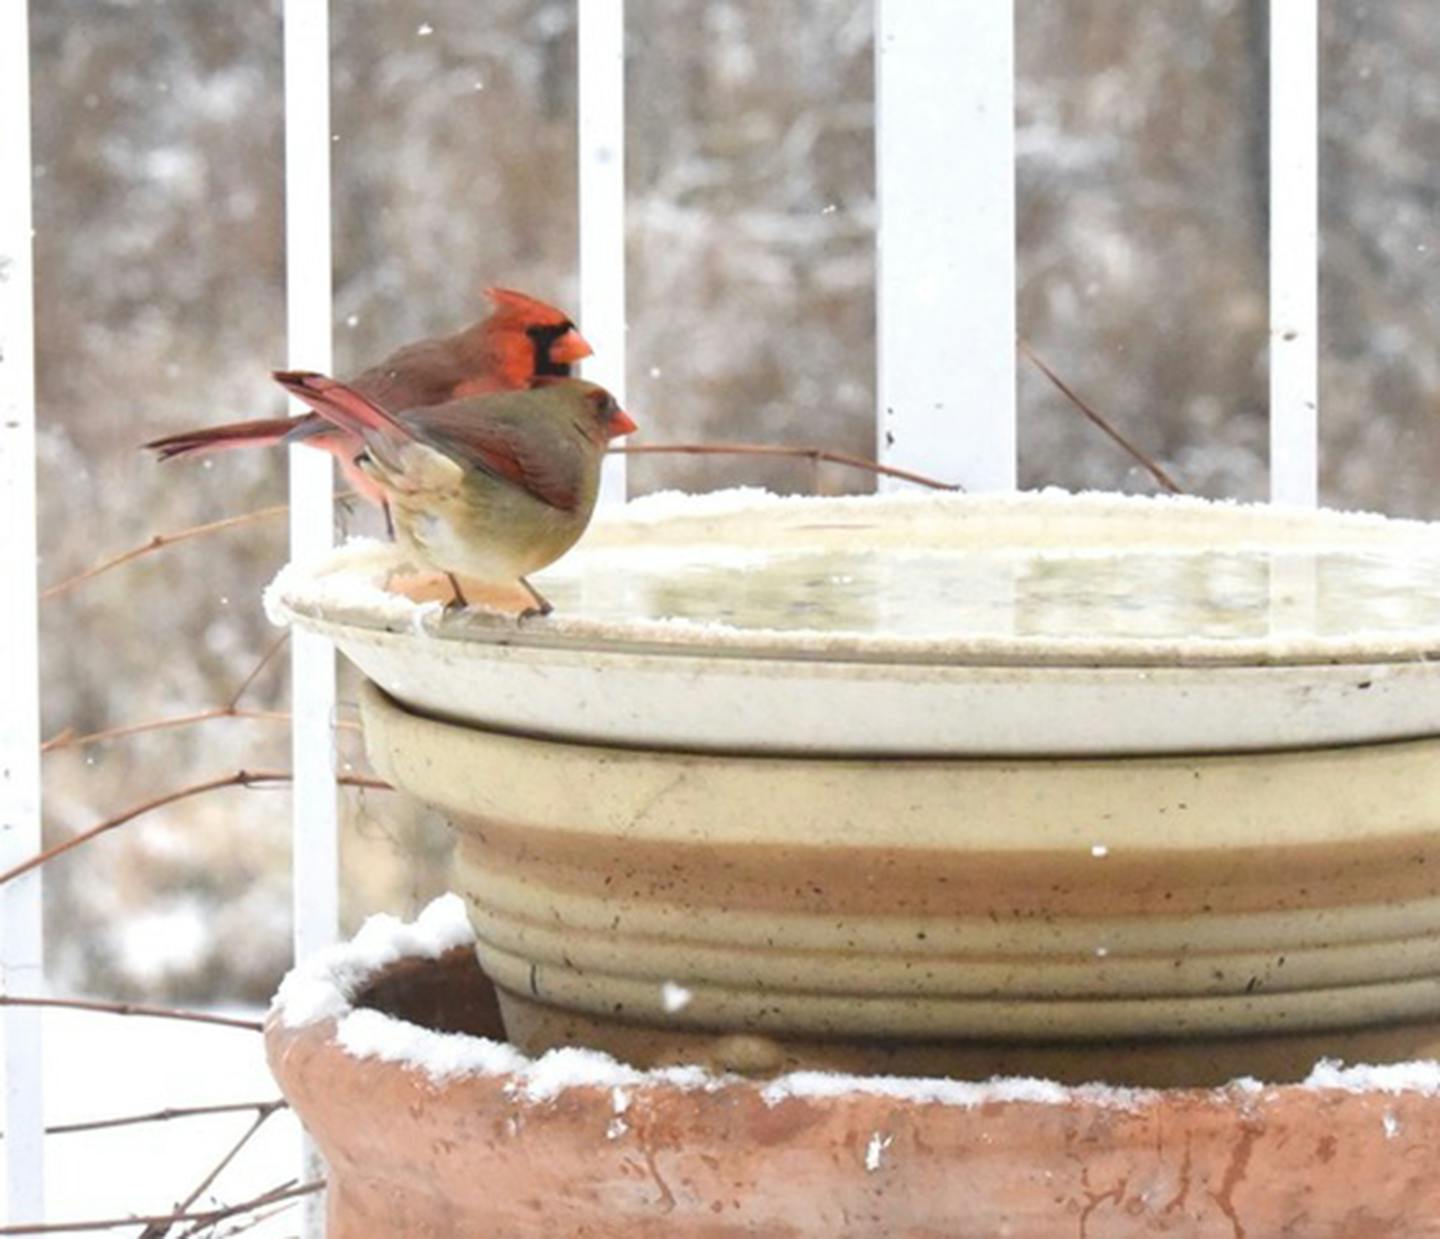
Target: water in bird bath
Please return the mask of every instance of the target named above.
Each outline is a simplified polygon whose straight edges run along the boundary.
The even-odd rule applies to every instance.
[[[1197,638],[1219,641],[1258,640],[1279,632],[1293,638],[1431,631],[1440,643],[1440,553],[1416,554],[1413,549],[1365,552],[1347,548],[1301,552],[1210,548],[1023,551],[966,547],[911,550],[857,546],[811,551],[738,551],[732,546],[698,544],[669,552],[643,547],[604,548],[578,554],[544,576],[544,589],[561,615],[600,623],[673,618],[751,630],[923,637],[991,635],[1037,640],[1095,637],[1144,641]]]

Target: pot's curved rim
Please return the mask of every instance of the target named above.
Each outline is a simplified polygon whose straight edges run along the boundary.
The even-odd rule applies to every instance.
[[[935,1104],[970,1108],[1015,1103],[1133,1110],[1155,1104],[1161,1097],[1187,1094],[1227,1106],[1305,1094],[1339,1093],[1440,1096],[1440,1061],[1423,1060],[1379,1065],[1350,1065],[1322,1059],[1299,1084],[1267,1084],[1245,1076],[1216,1089],[1168,1089],[1120,1087],[1098,1082],[1078,1085],[1025,1077],[996,1077],[982,1082],[940,1078],[859,1075],[813,1070],[794,1071],[765,1080],[718,1074],[696,1065],[638,1070],[598,1051],[566,1046],[533,1058],[508,1043],[465,1033],[436,1032],[375,1009],[354,1006],[354,999],[386,971],[411,960],[434,960],[475,943],[462,899],[449,893],[432,902],[412,924],[384,914],[371,917],[351,941],[320,951],[295,966],[283,980],[267,1018],[267,1036],[275,1043],[305,1039],[322,1042],[352,1060],[378,1060],[423,1075],[436,1087],[469,1079],[497,1081],[514,1102],[552,1104],[571,1090],[609,1090],[620,1114],[632,1097],[692,1092],[745,1094],[772,1106],[794,1099],[840,1102],[847,1098],[881,1097],[912,1104]]]
[[[1320,511],[1185,498],[1047,492],[984,496],[916,494],[827,498],[783,497],[743,489],[696,496],[652,495],[599,518],[579,548],[537,581],[572,585],[635,553],[684,559],[687,547],[723,548],[743,574],[746,557],[761,540],[767,552],[838,546],[861,534],[879,549],[903,558],[921,539],[940,538],[945,550],[981,549],[986,555],[1080,555],[1124,546],[1155,555],[1212,550],[1278,558],[1274,588],[1299,593],[1298,627],[1291,627],[1284,607],[1272,607],[1270,628],[1261,636],[1031,635],[983,631],[901,632],[766,627],[660,614],[633,616],[587,614],[583,604],[524,621],[480,608],[450,615],[438,602],[418,602],[384,589],[385,580],[407,562],[395,546],[359,538],[315,562],[285,567],[266,591],[266,609],[276,624],[296,624],[334,638],[370,632],[413,633],[470,646],[584,651],[606,654],[879,666],[1022,667],[1035,670],[1085,668],[1100,672],[1153,668],[1270,667],[1339,665],[1357,667],[1429,662],[1440,655],[1440,623],[1319,633],[1304,618],[1305,594],[1314,590],[1316,555],[1382,553],[1397,563],[1440,555],[1440,525],[1367,513]]]

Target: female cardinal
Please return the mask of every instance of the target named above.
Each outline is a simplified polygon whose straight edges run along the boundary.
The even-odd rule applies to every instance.
[[[514,290],[492,288],[485,291],[495,308],[491,316],[451,336],[420,341],[402,347],[349,382],[352,389],[388,409],[417,409],[481,393],[523,389],[539,376],[569,376],[571,364],[591,354],[592,349],[563,311]],[[363,447],[357,437],[313,413],[299,418],[281,417],[226,424],[168,436],[143,445],[162,459],[249,446],[269,446],[287,442],[302,442],[335,455],[346,478],[357,491],[379,504],[383,497],[370,478],[353,464]]]
[[[536,603],[530,613],[548,614],[551,605],[524,579],[569,551],[588,526],[596,501],[607,440],[633,432],[637,426],[603,387],[576,379],[542,379],[531,390],[471,396],[391,415],[355,387],[315,373],[276,371],[275,380],[363,448],[356,463],[389,504],[399,538],[420,561],[449,575],[457,604],[466,605],[457,576],[522,585]]]

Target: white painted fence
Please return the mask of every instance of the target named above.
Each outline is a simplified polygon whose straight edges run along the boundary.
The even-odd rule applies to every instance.
[[[1015,485],[1013,12],[1010,0],[877,0],[876,39],[879,226],[877,442],[882,460],[952,478],[974,490]],[[0,572],[0,655],[6,670],[0,701],[0,870],[38,851],[40,835],[28,53],[25,0],[0,0]],[[1316,495],[1317,79],[1316,0],[1271,4],[1271,150],[1272,496],[1312,505]],[[580,319],[598,354],[586,372],[624,396],[625,362],[623,0],[579,0]],[[285,0],[286,171],[290,360],[296,366],[329,369],[331,323],[327,0]],[[334,938],[337,901],[333,748],[334,662],[328,645],[297,633],[294,648],[295,949],[303,954]],[[4,1118],[10,1222],[43,1217],[39,1017],[33,1009],[7,1007]],[[15,996],[41,990],[40,872],[0,889],[0,989]],[[292,552],[303,556],[325,548],[331,537],[331,461],[322,453],[291,452]],[[607,462],[605,497],[624,496],[623,457]],[[937,353],[936,323],[967,348]]]

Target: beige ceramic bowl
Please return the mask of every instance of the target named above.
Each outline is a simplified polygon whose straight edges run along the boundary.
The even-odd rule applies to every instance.
[[[671,1072],[639,1075],[573,1051],[528,1061],[500,1043],[493,990],[462,947],[437,959],[403,958],[374,973],[344,965],[355,999],[300,1027],[275,1013],[265,1029],[271,1070],[329,1162],[328,1236],[333,1239],[589,1236],[593,1239],[739,1239],[746,1235],[825,1239],[928,1239],[965,1235],[1037,1239],[1130,1239],[1148,1234],[1214,1239],[1433,1237],[1440,1212],[1440,1177],[1433,1172],[1440,1125],[1433,1069],[1365,1075],[1330,1071],[1309,1086],[1243,1086],[1203,1091],[1071,1089],[1023,1078],[972,1086],[944,1080],[875,1080],[809,1075],[765,1083]]]
[[[739,1047],[757,1069],[802,1061],[896,1070],[1041,1070],[1067,1079],[1098,1077],[1156,1083],[1219,1081],[1264,1065],[1274,1077],[1302,1075],[1319,1054],[1405,1058],[1440,1047],[1440,742],[1430,741],[1277,754],[1115,759],[873,761],[725,756],[571,745],[486,732],[416,716],[367,685],[363,700],[367,746],[382,775],[445,814],[458,832],[454,882],[470,906],[481,962],[500,987],[512,1038],[529,1051],[569,1042],[603,1046],[636,1063],[729,1054],[715,1038],[749,1032],[778,1044]]]
[[[372,681],[416,710],[488,728],[586,742],[693,750],[864,756],[1093,755],[1259,750],[1440,736],[1440,533],[1434,525],[1361,515],[1108,495],[922,496],[807,500],[726,494],[641,500],[597,522],[579,549],[538,580],[558,608],[542,622],[483,615],[447,616],[384,593],[378,586],[399,566],[393,549],[371,543],[283,573],[268,594],[273,616],[329,635]]]

